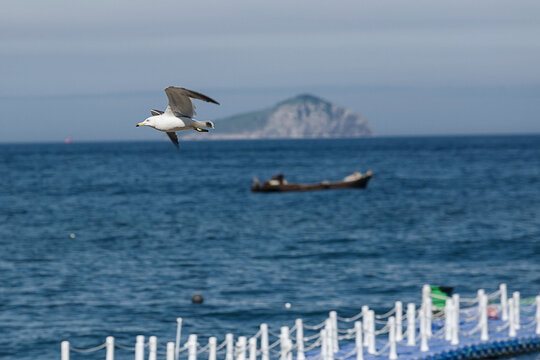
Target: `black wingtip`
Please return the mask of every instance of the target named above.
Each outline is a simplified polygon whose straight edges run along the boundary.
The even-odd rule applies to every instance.
[[[179,144],[178,139],[176,132],[167,132],[167,134],[172,143],[177,149],[179,148]]]

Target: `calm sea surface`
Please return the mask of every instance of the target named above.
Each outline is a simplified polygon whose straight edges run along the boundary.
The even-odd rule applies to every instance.
[[[291,326],[297,316],[309,323],[319,323],[334,308],[342,317],[356,314],[365,303],[382,312],[390,308],[395,300],[418,302],[422,283],[453,286],[462,296],[471,296],[480,287],[493,292],[501,281],[508,283],[509,291],[520,290],[524,298],[540,292],[540,136],[495,137],[443,137],[334,140],[215,142],[184,142],[179,153],[168,142],[19,145],[0,145],[0,357],[7,359],[59,359],[60,341],[69,339],[76,348],[101,344],[106,336],[114,335],[119,343],[132,346],[136,335],[157,335],[160,346],[175,338],[175,317],[184,317],[183,340],[190,333],[198,333],[202,345],[214,334],[220,342],[228,331],[241,335],[253,334],[261,322],[268,322],[275,333],[281,324]],[[309,182],[339,179],[354,171],[374,170],[374,176],[366,190],[276,194],[252,194],[249,190],[253,176],[264,180],[281,171],[290,181]],[[73,354],[71,359],[104,359],[104,353],[85,355]],[[192,294],[202,293],[206,300],[201,306],[190,303]],[[131,359],[133,354],[117,349],[117,359]]]

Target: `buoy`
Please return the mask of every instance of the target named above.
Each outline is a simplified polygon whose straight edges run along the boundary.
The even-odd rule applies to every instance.
[[[291,308],[291,304],[288,302],[286,303],[285,304],[285,308],[290,309]]]
[[[72,233],[68,236],[72,239],[73,239],[77,236],[73,233]]]
[[[497,319],[499,318],[498,313],[495,307],[491,306],[488,306],[488,318],[491,319]]]
[[[202,295],[198,294],[194,294],[196,295],[193,295],[192,299],[192,303],[196,303],[199,304],[203,303],[204,300]]]

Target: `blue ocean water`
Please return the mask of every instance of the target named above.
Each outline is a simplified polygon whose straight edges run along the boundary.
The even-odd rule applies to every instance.
[[[119,343],[132,346],[136,335],[157,335],[160,346],[175,338],[175,317],[184,317],[183,338],[197,332],[203,345],[211,335],[221,341],[227,331],[243,336],[255,333],[260,322],[268,322],[274,333],[300,316],[308,323],[320,323],[331,309],[343,316],[355,315],[364,303],[381,312],[389,309],[395,300],[418,302],[422,284],[448,285],[464,296],[471,296],[480,287],[492,292],[500,282],[507,282],[510,291],[520,290],[524,298],[540,292],[540,136],[490,136],[476,137],[376,138],[370,139],[183,142],[179,153],[168,142],[0,145],[0,330],[0,359],[58,359],[61,340],[70,340],[75,347],[88,347],[102,343],[107,335],[114,335]],[[374,176],[367,189],[283,194],[252,194],[249,190],[253,176],[264,180],[281,171],[290,181],[307,182],[339,179],[354,171],[374,170]],[[72,354],[72,359],[103,359],[104,353],[86,355]],[[191,295],[201,293],[206,298],[203,305],[191,304]],[[117,359],[131,359],[133,354],[117,350]]]

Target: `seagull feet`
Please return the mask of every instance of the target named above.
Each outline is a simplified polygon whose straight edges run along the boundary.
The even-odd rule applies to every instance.
[[[209,132],[209,130],[205,129],[197,128],[195,128],[193,129],[199,132]]]

